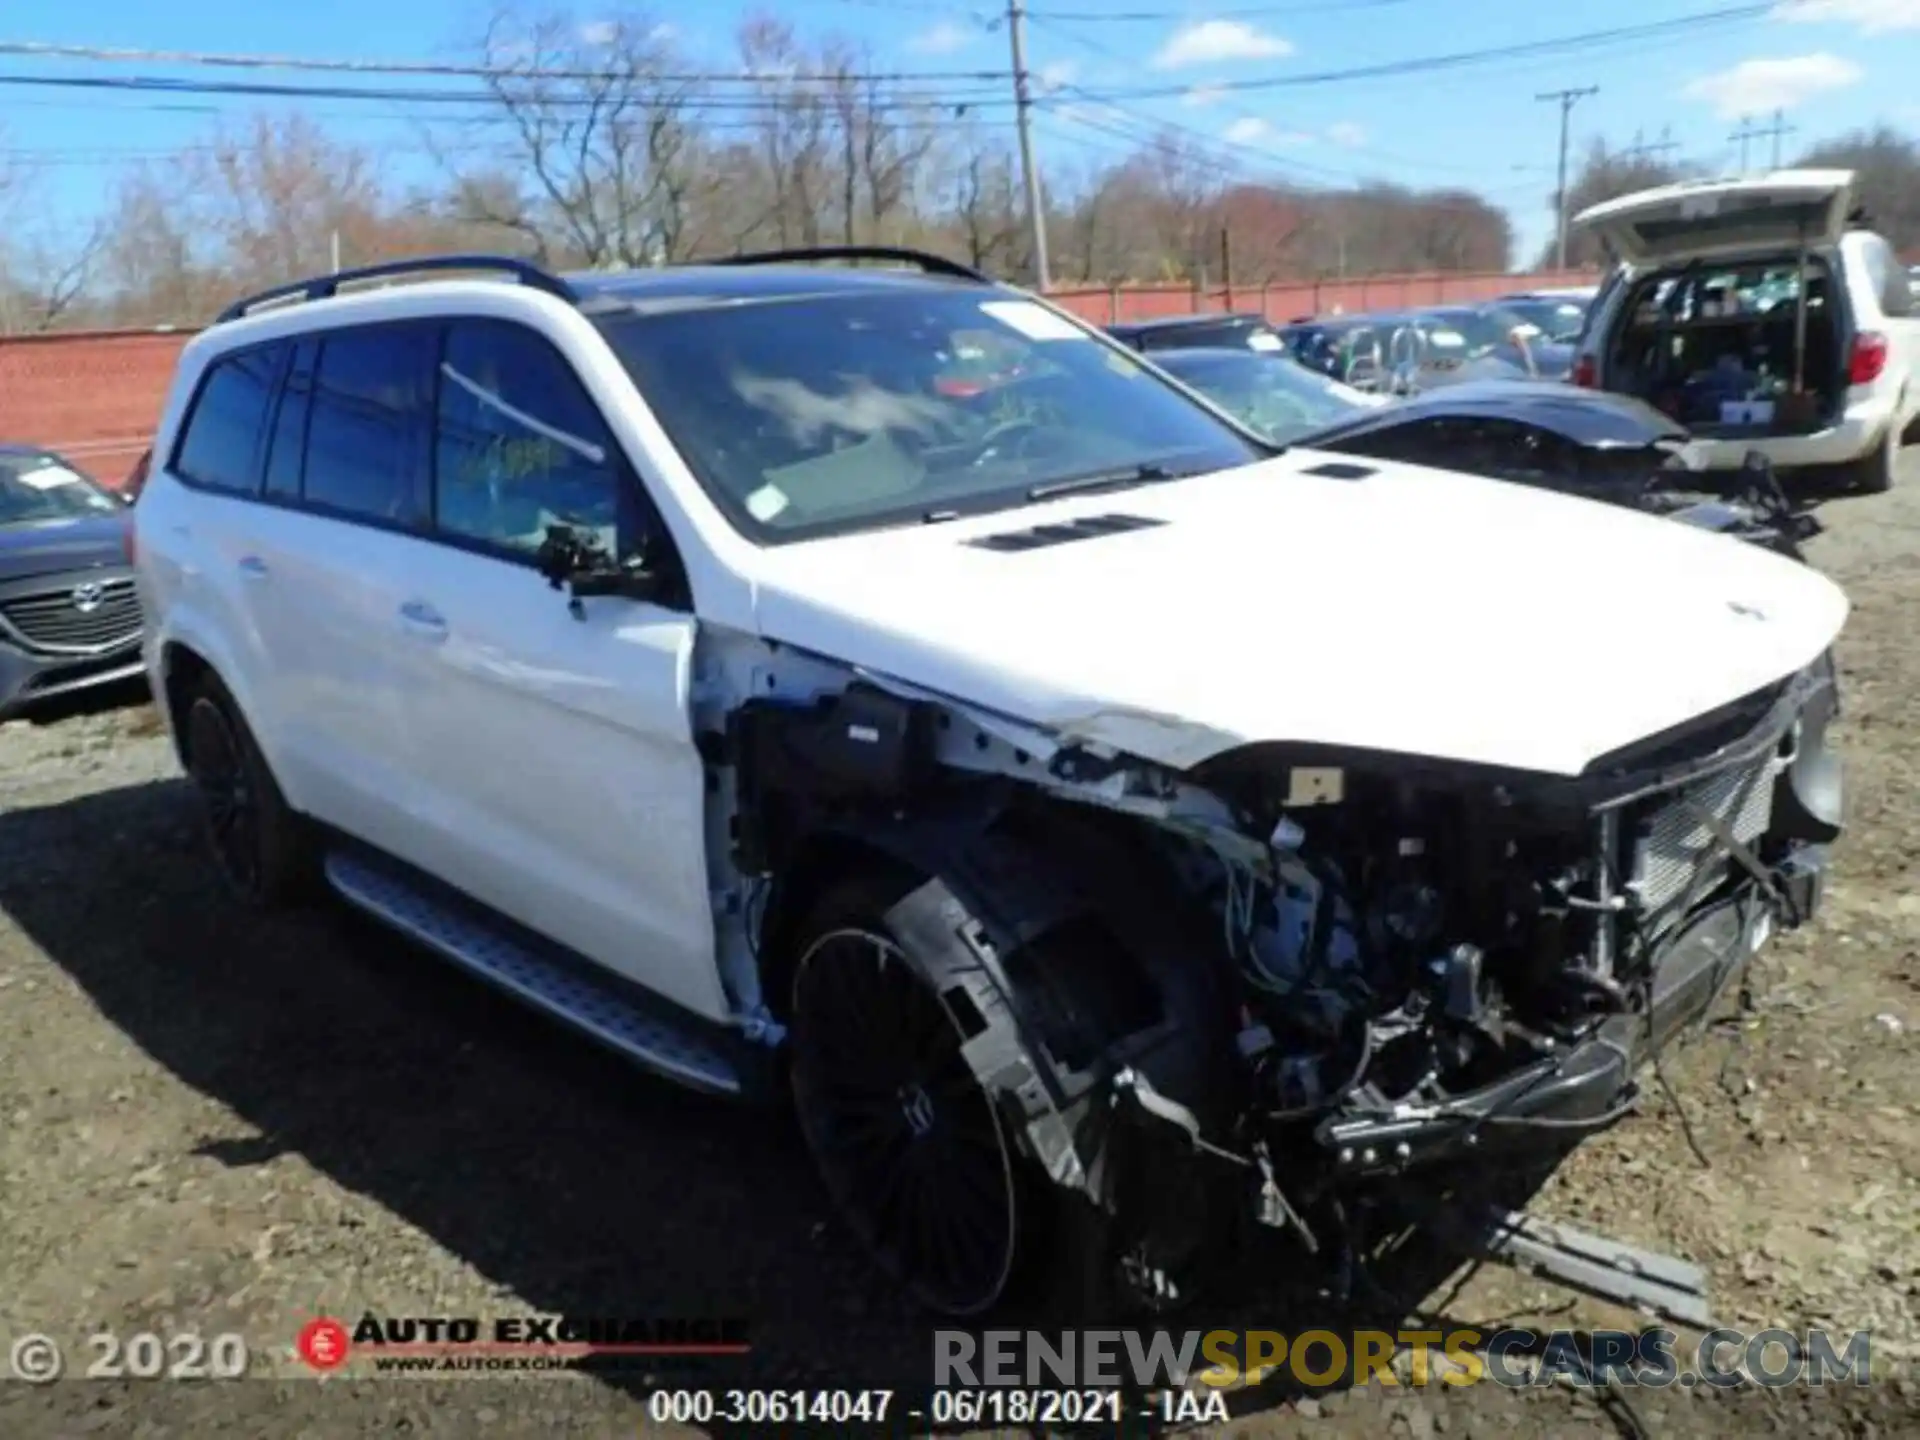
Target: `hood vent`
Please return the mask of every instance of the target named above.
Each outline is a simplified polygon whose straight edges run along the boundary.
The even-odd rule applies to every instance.
[[[1348,481],[1359,480],[1378,473],[1376,468],[1348,461],[1329,461],[1307,468],[1300,472],[1305,475]]]
[[[1026,529],[999,533],[965,542],[975,547],[1002,552],[1022,552],[1082,540],[1156,527],[1165,524],[1163,520],[1120,514],[1081,517],[1070,521],[1040,525]]]

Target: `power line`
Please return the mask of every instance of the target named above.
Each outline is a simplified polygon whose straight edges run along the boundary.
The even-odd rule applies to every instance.
[[[1373,146],[1361,144],[1343,144],[1342,148],[1374,157],[1383,162],[1423,171],[1450,171],[1454,173],[1480,175],[1485,167],[1464,165],[1450,160],[1416,160],[1382,151]],[[1029,21],[1087,50],[1127,64],[1135,63],[1132,59],[1103,42],[1066,30],[1055,31],[1053,25],[1029,13]],[[1284,162],[1298,168],[1353,179],[1363,178],[1363,172],[1356,170],[1339,170],[1297,162]],[[1228,119],[1266,123],[1264,118],[1243,110],[1224,108],[1216,112]],[[1221,143],[1231,145],[1235,142],[1203,136],[1200,130],[1164,122],[1163,127],[1204,139],[1209,143]],[[1055,88],[1078,94],[1095,103],[1105,103],[1095,92],[1068,83]],[[1277,157],[1265,156],[1270,160],[1277,161]]]
[[[1227,20],[1286,19],[1298,16],[1332,13],[1351,13],[1405,4],[1413,0],[1310,0],[1310,3],[1217,10],[1210,8],[1203,13],[1206,20]],[[1033,18],[1072,24],[1093,22],[1152,23],[1195,21],[1196,13],[1190,10],[1145,10],[1116,12],[1080,9],[1056,10],[1049,6]]]
[[[0,41],[0,55],[44,59],[75,59],[106,63],[139,63],[186,66],[365,74],[385,74],[499,80],[555,80],[608,83],[727,83],[755,85],[774,78],[782,82],[830,83],[848,81],[904,82],[963,81],[1004,83],[1007,74],[1000,70],[897,72],[833,70],[767,76],[744,70],[683,72],[638,70],[631,67],[606,70],[562,68],[506,63],[484,64],[399,60],[368,60],[172,50],[156,50]]]
[[[1545,39],[1333,70],[1222,82],[1207,87],[1217,93],[1239,93],[1377,79],[1466,67],[1500,60],[1576,53],[1582,50],[1624,42],[1670,37],[1677,33],[1761,18],[1773,7],[1768,2],[1727,7],[1669,19]],[[1146,99],[1182,95],[1189,87],[1183,85],[1107,92],[1107,99]]]
[[[1555,203],[1557,215],[1557,267],[1564,272],[1567,266],[1568,238],[1568,208],[1567,175],[1571,111],[1579,100],[1598,94],[1598,86],[1585,86],[1537,94],[1535,100],[1541,102],[1552,101],[1558,104],[1560,113],[1557,176]]]
[[[1048,117],[1126,142],[1134,153],[1146,150],[1192,163],[1223,178],[1245,180],[1252,165],[1259,164],[1280,172],[1289,169],[1315,170],[1333,180],[1364,184],[1369,178],[1355,172],[1338,171],[1289,161],[1259,147],[1206,136],[1174,125],[1160,125],[1115,112],[1113,108],[1097,101],[1103,114],[1098,120],[1087,115],[1084,106],[1053,104],[1048,107]],[[1485,190],[1456,202],[1429,200],[1444,208],[1473,209],[1488,197],[1509,192],[1500,190]],[[1315,193],[1322,195],[1355,194],[1359,191],[1322,185]],[[1192,149],[1181,149],[1175,142],[1188,136]],[[1248,156],[1244,161],[1218,152],[1228,151]]]
[[[606,107],[605,96],[528,94],[511,89],[470,91],[388,87],[298,85],[261,82],[190,81],[153,77],[43,76],[0,72],[0,88],[17,87],[203,96],[220,95],[313,100],[373,100],[420,105],[494,105],[514,101],[545,106]],[[872,111],[963,110],[1014,103],[999,91],[914,91],[902,89],[891,98],[870,102]],[[777,95],[742,95],[707,98],[689,94],[676,97],[670,103],[688,110],[782,111],[790,105],[790,98]]]

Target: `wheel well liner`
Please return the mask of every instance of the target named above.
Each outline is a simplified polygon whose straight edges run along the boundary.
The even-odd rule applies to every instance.
[[[1231,1112],[1234,1013],[1212,930],[1187,904],[1134,821],[981,793],[947,808],[902,818],[870,817],[810,831],[782,875],[761,930],[764,992],[784,1003],[798,927],[816,888],[867,864],[891,867],[900,878],[887,919],[926,978],[967,1018],[969,1062],[1048,1176],[1114,1211],[1113,1099],[1117,1077],[1131,1071],[1210,1129]]]
[[[184,766],[186,760],[181,723],[187,703],[193,693],[207,677],[219,678],[211,663],[189,646],[179,641],[170,641],[162,648],[161,665],[164,686],[161,698],[166,710],[176,754]]]

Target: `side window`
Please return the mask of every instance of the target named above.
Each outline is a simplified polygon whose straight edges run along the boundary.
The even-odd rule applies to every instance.
[[[1912,312],[1912,291],[1908,274],[1889,243],[1879,235],[1870,235],[1865,238],[1864,252],[1868,262],[1868,272],[1876,293],[1882,313],[1890,317],[1906,316]]]
[[[316,342],[308,340],[299,343],[290,362],[281,391],[267,453],[264,495],[284,499],[296,499],[300,496],[315,363],[319,347]]]
[[[432,379],[438,328],[407,323],[328,332],[321,341],[310,397],[302,496],[314,509],[401,526],[419,526],[427,520],[426,445],[432,414]]]
[[[216,360],[206,371],[174,455],[173,469],[190,484],[227,493],[254,495],[260,485],[260,448],[274,386],[288,346],[274,343]]]
[[[590,395],[561,353],[536,332],[504,321],[474,320],[452,323],[440,361],[434,471],[435,527],[444,534],[530,555],[543,543],[548,525],[565,522],[590,528],[610,554],[619,552],[623,487],[619,451]]]

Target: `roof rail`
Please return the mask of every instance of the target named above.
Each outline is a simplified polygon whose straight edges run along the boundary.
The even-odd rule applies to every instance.
[[[840,245],[794,248],[721,257],[708,261],[696,262],[724,265],[754,265],[796,263],[827,260],[882,260],[913,264],[926,273],[988,284],[998,283],[982,271],[937,254],[908,247]]]
[[[343,270],[265,290],[229,305],[216,319],[216,324],[238,319],[259,308],[281,301],[308,301],[333,297],[342,285],[407,274],[458,271],[495,271],[513,275],[519,282],[571,302],[579,300],[576,292],[562,279],[530,261],[508,256],[473,254],[455,254],[412,257]]]

